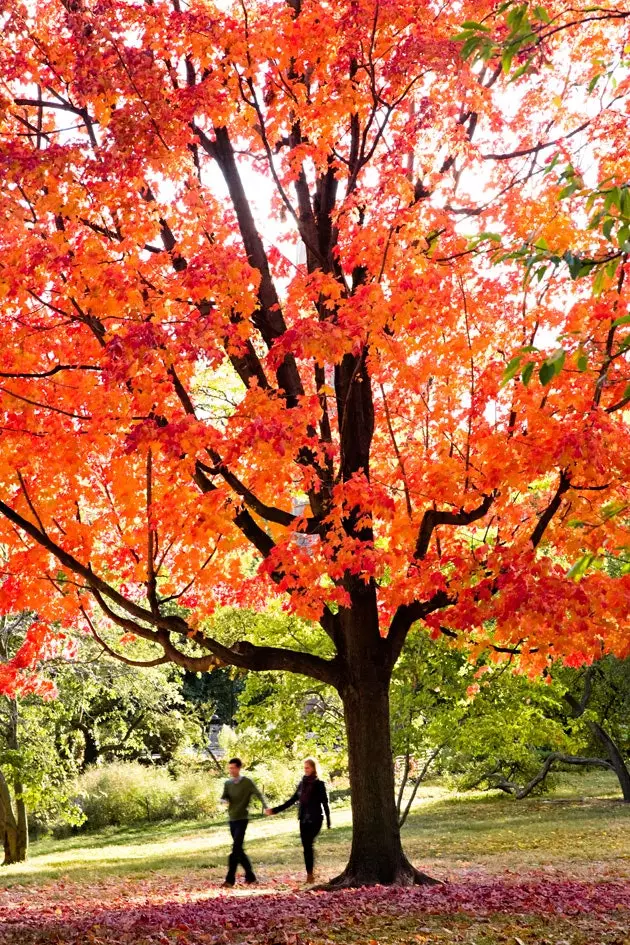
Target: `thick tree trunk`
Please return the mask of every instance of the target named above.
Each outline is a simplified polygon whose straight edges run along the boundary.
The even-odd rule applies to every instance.
[[[332,888],[381,884],[386,885],[397,884],[432,883],[436,881],[414,869],[402,850],[395,795],[394,769],[390,736],[389,684],[391,676],[380,638],[370,645],[360,611],[345,618],[359,622],[358,633],[346,633],[347,651],[347,677],[341,687],[347,736],[353,829],[350,858],[344,872],[330,883]]]
[[[353,830],[350,858],[344,873],[331,882],[333,886],[389,885],[394,884],[410,885],[420,882],[435,882],[414,868],[403,853],[396,806],[393,763],[390,738],[388,681],[359,688],[348,687],[342,696],[347,732]]]
[[[5,835],[5,864],[21,862],[26,860],[28,848],[28,824],[26,806],[23,797],[23,785],[18,775],[14,777],[13,784],[16,805],[17,817],[14,813],[8,786],[5,779],[0,775],[1,781],[0,785],[1,803],[9,815],[5,814],[5,821],[10,824],[10,839]],[[17,699],[13,699],[10,704],[10,722],[7,740],[8,745],[16,754],[19,750],[19,711]]]
[[[2,834],[2,842],[4,854],[4,860],[3,865],[9,865],[20,861],[18,845],[18,826],[11,800],[9,788],[5,778],[0,770],[0,827]]]

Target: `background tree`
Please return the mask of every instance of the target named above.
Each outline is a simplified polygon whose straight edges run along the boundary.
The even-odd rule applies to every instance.
[[[211,718],[215,716],[222,724],[233,725],[237,711],[239,696],[244,684],[242,674],[236,674],[233,670],[225,668],[216,668],[213,672],[198,674],[187,672],[184,676],[182,691],[185,700],[195,705],[202,707],[205,714]]]
[[[52,687],[48,681],[27,673],[10,697],[0,695],[0,836],[3,842],[5,864],[21,862],[27,858],[29,842],[29,815],[35,815],[43,825],[53,822],[80,823],[80,814],[70,800],[70,781],[76,769],[71,759],[58,755],[55,719],[59,711],[57,703],[52,714],[49,710]],[[33,620],[31,614],[0,617],[0,672],[20,650],[24,654]]]
[[[594,88],[611,49],[624,49],[629,14],[604,0],[596,14],[553,0],[530,22],[530,6],[468,0],[454,7],[395,0],[343,0],[327,6],[300,0],[180,5],[179,0],[133,5],[118,0],[43,2],[5,10],[0,62],[3,78],[2,144],[1,325],[0,540],[7,549],[2,599],[51,621],[95,627],[99,612],[124,632],[120,657],[130,633],[153,643],[152,665],[172,661],[194,673],[221,663],[251,670],[295,672],[336,688],[343,703],[352,788],[353,838],[350,861],[338,884],[421,881],[401,849],[395,802],[389,719],[389,682],[409,630],[415,622],[479,649],[517,650],[533,672],[561,653],[585,660],[606,649],[627,654],[627,578],[586,571],[576,583],[557,562],[628,542],[623,519],[608,512],[628,502],[627,349],[616,340],[628,299],[625,256],[597,288],[571,282],[571,266],[556,266],[525,285],[516,252],[533,241],[571,259],[591,250],[599,231],[584,231],[581,207],[565,189],[588,170],[598,187],[627,184],[628,79]],[[322,642],[316,651],[222,636],[210,617],[215,606],[238,603],[258,611],[277,594],[294,613],[320,622]],[[502,383],[519,367],[524,349],[532,349],[547,386]],[[480,61],[470,60],[470,32],[490,37]],[[228,372],[238,393],[226,408],[216,389]],[[504,54],[505,24],[519,38],[514,56]],[[7,685],[19,674],[23,653],[7,668]],[[578,340],[590,339],[586,364]],[[490,266],[500,241],[502,263]]]
[[[48,708],[55,727],[58,749],[61,755],[72,757],[81,769],[102,761],[148,759],[153,757],[163,764],[172,762],[177,755],[189,748],[201,749],[204,745],[206,723],[213,711],[212,703],[204,708],[197,703],[187,703],[183,690],[183,673],[175,666],[150,667],[139,670],[110,658],[96,642],[87,637],[79,641],[76,657],[70,662],[63,661],[50,668],[48,673],[58,689],[58,699]]]
[[[462,784],[470,787],[482,784],[505,791],[520,799],[545,786],[548,776],[554,769],[571,766],[604,768],[615,773],[624,802],[630,800],[630,782],[628,730],[630,719],[628,680],[630,662],[609,656],[583,669],[555,664],[548,685],[513,677],[506,679],[500,693],[490,684],[475,702],[475,712],[483,721],[461,733],[461,745],[469,767]]]

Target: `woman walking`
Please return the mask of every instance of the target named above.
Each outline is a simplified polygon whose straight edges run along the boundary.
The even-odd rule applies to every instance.
[[[272,815],[277,814],[287,809],[294,804],[298,802],[298,817],[306,871],[307,875],[306,883],[314,883],[313,871],[314,865],[314,842],[322,827],[324,814],[327,822],[327,828],[330,829],[330,813],[325,783],[318,778],[317,770],[315,761],[310,758],[304,761],[304,775],[291,798],[284,803],[276,807],[267,809],[265,814]]]

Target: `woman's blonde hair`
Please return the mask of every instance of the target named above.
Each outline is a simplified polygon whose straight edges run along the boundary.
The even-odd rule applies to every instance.
[[[317,763],[315,759],[311,757],[304,758],[304,764],[310,764],[313,770],[313,772],[316,777],[318,776]]]

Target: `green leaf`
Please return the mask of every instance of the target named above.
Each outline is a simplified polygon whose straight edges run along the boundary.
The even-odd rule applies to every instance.
[[[622,325],[630,323],[630,313],[620,317],[616,319],[612,323],[612,327],[616,327]]]
[[[574,580],[578,580],[583,576],[590,566],[595,558],[595,554],[588,552],[581,557],[570,569],[567,573],[567,577]]]
[[[543,175],[545,176],[551,172],[556,166],[560,159],[560,155],[556,154],[548,165],[544,168]]]
[[[527,16],[528,4],[523,4],[516,7],[507,15],[506,20],[507,23],[511,28],[515,34],[527,20]]]
[[[604,208],[607,212],[614,206],[618,207],[620,200],[620,193],[618,188],[613,188],[606,192],[604,202]]]
[[[490,29],[482,24],[476,21],[469,20],[462,23],[462,28],[466,30],[480,30],[486,32],[490,32]]]
[[[505,386],[511,379],[515,377],[519,370],[522,359],[522,355],[516,355],[508,364],[504,372],[501,383],[501,387]]]
[[[539,370],[539,378],[542,385],[545,386],[551,381],[554,376],[555,372],[553,367],[546,362],[544,362],[541,366]]]
[[[466,41],[463,45],[460,53],[463,59],[468,58],[473,51],[477,48],[479,44],[479,40],[477,36],[473,35],[468,37]]]
[[[517,50],[515,49],[506,49],[503,53],[501,63],[502,61],[502,66],[503,72],[507,74],[510,70],[512,62]]]
[[[484,62],[486,62],[496,55],[496,44],[492,42],[489,38],[484,35],[479,37],[478,50],[479,48],[477,58],[481,58]]]
[[[534,9],[534,13],[537,18],[541,21],[547,23],[551,23],[551,18],[545,8],[541,6],[536,6]]]
[[[498,243],[502,241],[501,235],[493,232],[485,231],[475,237],[475,242],[479,243],[483,241],[488,240]]]
[[[600,224],[606,213],[603,209],[594,215],[589,222],[588,227],[589,230],[596,229]],[[590,209],[589,203],[595,199],[595,195],[591,194],[588,199],[587,204],[587,209]]]
[[[563,255],[563,260],[567,263],[572,279],[577,279],[582,265],[582,260],[571,252],[567,250]]]
[[[597,274],[594,280],[593,287],[593,292],[596,297],[600,295],[603,289],[604,281],[606,274],[604,269],[600,269]]]
[[[521,374],[521,379],[524,386],[528,385],[531,379],[535,365],[534,361],[529,361],[525,366]]]
[[[580,190],[580,183],[576,180],[572,180],[568,185],[562,188],[559,194],[559,199],[564,199],[579,190]]]
[[[616,221],[613,217],[609,217],[603,224],[602,229],[603,234],[606,239],[610,240],[612,231],[615,225]]]
[[[606,504],[602,510],[602,517],[606,520],[610,520],[626,510],[628,507],[626,503],[616,502],[613,501]]]
[[[544,361],[539,370],[539,377],[542,385],[545,386],[562,370],[566,356],[564,349],[559,349]]]
[[[612,259],[606,266],[606,273],[612,280],[615,276],[616,272],[619,265],[619,259]]]
[[[625,251],[630,248],[628,245],[630,241],[630,225],[626,224],[622,225],[617,232],[617,239],[619,248]]]
[[[528,58],[526,62],[517,69],[513,74],[510,79],[510,83],[515,81],[522,76],[527,72],[534,58],[533,55]]]
[[[564,364],[566,356],[566,351],[561,348],[555,351],[547,360],[550,363],[556,365],[556,373],[558,373],[562,368]]]
[[[580,372],[586,371],[588,367],[588,357],[585,352],[581,351],[577,357],[577,367]]]

